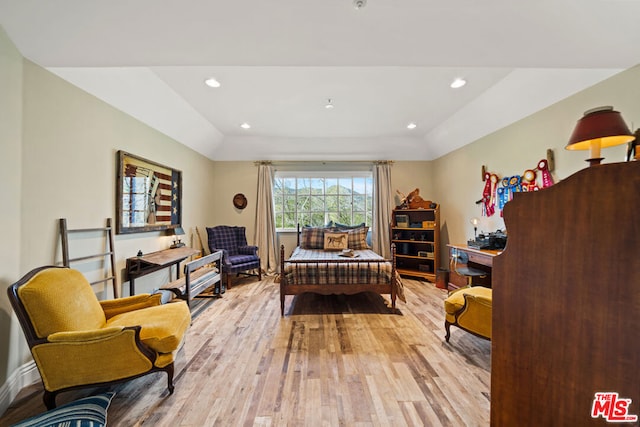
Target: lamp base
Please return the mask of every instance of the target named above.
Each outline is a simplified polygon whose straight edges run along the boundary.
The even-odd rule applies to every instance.
[[[177,242],[179,243],[175,243],[170,246],[170,249],[173,249],[183,247],[185,246],[185,244],[181,242]]]
[[[600,157],[598,158],[593,158],[585,160],[590,163],[588,164],[591,166],[599,165],[604,158]]]

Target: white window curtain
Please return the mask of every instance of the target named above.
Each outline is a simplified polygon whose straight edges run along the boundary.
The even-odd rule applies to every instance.
[[[391,185],[391,161],[382,161],[375,164],[373,170],[374,191],[373,204],[373,209],[372,240],[373,250],[385,258],[391,258],[389,228],[391,211],[393,207]]]
[[[267,162],[258,163],[258,188],[256,218],[256,227],[255,242],[258,247],[262,271],[269,275],[275,273],[278,267],[277,250],[276,251],[277,241],[275,222],[275,217],[272,192],[274,176],[274,170],[271,164]]]

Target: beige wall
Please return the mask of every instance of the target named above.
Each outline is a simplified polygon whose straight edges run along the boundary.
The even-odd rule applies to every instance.
[[[248,244],[255,244],[255,234],[258,167],[252,162],[231,162],[215,162],[213,177],[214,184],[210,189],[210,197],[215,199],[213,216],[215,220],[202,226],[230,225],[245,226]],[[247,205],[245,209],[241,210],[234,207],[233,202],[234,194],[243,193],[247,199]],[[206,232],[201,236],[206,240]]]
[[[119,149],[183,171],[183,227],[189,232],[194,225],[211,221],[214,215],[215,200],[207,195],[210,183],[214,181],[212,162],[199,154],[89,95],[38,66],[25,60],[24,73],[24,92],[23,177],[21,272],[25,272],[35,267],[61,261],[57,218],[67,218],[70,228],[81,228],[101,226],[107,217],[115,217],[116,154]],[[116,236],[115,248],[118,268],[124,268],[126,258],[134,256],[139,249],[145,253],[169,247],[170,239],[158,231]],[[135,282],[139,292],[149,291],[163,281],[162,277],[154,284],[151,276]],[[184,239],[190,243],[190,235]]]
[[[392,185],[392,190],[395,194],[394,195],[395,204],[397,205],[402,201],[397,191],[401,192],[405,195],[417,188],[420,190],[419,194],[423,199],[441,203],[437,198],[437,192],[433,180],[433,162],[423,161],[398,161],[393,164],[391,169]]]
[[[0,169],[2,207],[0,214],[4,230],[0,254],[0,284],[4,289],[36,266],[52,264],[61,260],[57,218],[67,218],[70,228],[100,227],[107,217],[115,218],[116,152],[120,149],[183,171],[183,225],[188,234],[197,225],[214,223],[218,197],[211,190],[215,178],[213,162],[208,159],[73,86],[40,67],[22,58],[4,32],[0,31],[0,155],[4,163]],[[15,388],[20,367],[32,359],[4,290],[0,294],[0,398],[6,399],[7,389]],[[124,267],[126,258],[133,256],[140,250],[147,252],[168,248],[171,239],[158,232],[116,236],[117,277]],[[162,271],[136,281],[138,292],[150,291],[168,280],[168,271]],[[128,286],[122,284],[124,295],[128,294]],[[105,296],[112,295],[109,288]]]
[[[22,111],[22,58],[0,26],[0,158],[2,162],[0,169],[0,222],[3,226],[2,241],[0,248],[0,384],[5,384],[8,378],[22,362],[26,346],[6,296],[5,289],[20,275],[20,252],[21,244],[20,233],[21,223],[20,210],[22,175],[21,149]]]
[[[492,231],[504,228],[504,223],[498,215],[490,218],[482,217],[480,207],[473,203],[481,198],[484,184],[481,179],[481,166],[486,165],[488,170],[497,173],[500,177],[522,174],[524,170],[535,167],[538,161],[546,157],[546,149],[553,149],[556,169],[552,174],[556,181],[565,178],[588,165],[585,161],[589,156],[589,151],[568,151],[564,149],[576,122],[586,110],[603,105],[613,105],[623,116],[633,131],[640,126],[640,66],[636,66],[507,127],[434,161],[433,166],[434,188],[442,206],[441,213],[443,249],[447,242],[463,243],[474,235],[470,219],[477,216],[481,221],[479,230]],[[625,161],[626,145],[602,149],[603,163]]]

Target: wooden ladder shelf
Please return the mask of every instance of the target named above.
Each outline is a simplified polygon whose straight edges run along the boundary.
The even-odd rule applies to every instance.
[[[107,277],[91,282],[91,285],[94,285],[111,281],[112,283],[114,298],[120,298],[120,289],[118,285],[115,270],[115,257],[114,240],[112,222],[111,218],[106,218],[106,227],[96,228],[74,229],[68,229],[66,218],[60,218],[59,225],[62,247],[63,265],[70,268],[72,263],[86,262],[91,260],[108,258],[110,267],[109,274]],[[71,234],[92,233],[100,233],[103,232],[106,240],[105,248],[105,252],[70,258],[69,253],[70,241],[69,237]]]

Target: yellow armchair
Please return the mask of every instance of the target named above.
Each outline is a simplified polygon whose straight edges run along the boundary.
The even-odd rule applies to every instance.
[[[99,301],[85,277],[78,271],[64,267],[47,266],[34,269],[8,288],[9,299],[22,327],[44,385],[44,402],[48,409],[54,408],[56,395],[65,390],[122,382],[153,372],[163,371],[167,373],[169,393],[173,393],[174,356],[177,351],[191,320],[189,308],[184,301],[161,304],[161,294],[146,294],[106,301]]]
[[[489,340],[491,339],[492,317],[492,289],[480,286],[471,287],[469,286],[452,291],[444,301],[445,315],[445,328],[446,332],[445,339],[448,343],[450,336],[450,328],[452,325],[460,328],[475,335]]]

